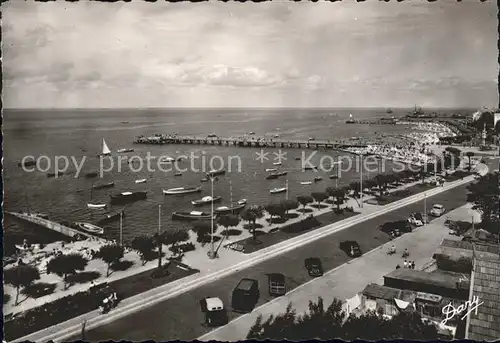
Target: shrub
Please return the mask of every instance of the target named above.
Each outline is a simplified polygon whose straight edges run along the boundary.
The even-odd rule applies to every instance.
[[[77,283],[86,283],[94,280],[100,277],[101,275],[99,272],[95,271],[86,271],[75,274],[69,275],[67,277],[67,282],[72,284]]]
[[[11,297],[9,294],[5,293],[4,294],[3,303],[6,304],[10,301]]]
[[[175,246],[171,246],[169,249],[172,253],[177,254],[184,252],[194,251],[195,249],[195,247],[193,243],[189,242],[185,243],[183,243]]]
[[[134,265],[133,261],[125,260],[121,260],[111,264],[110,268],[114,271],[124,271],[128,269]]]
[[[22,290],[22,294],[29,297],[34,298],[38,298],[47,295],[52,294],[55,290],[57,286],[56,284],[40,282],[31,285]]]

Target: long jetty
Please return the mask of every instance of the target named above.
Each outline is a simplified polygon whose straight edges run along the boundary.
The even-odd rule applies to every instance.
[[[33,214],[27,213],[5,212],[15,217],[28,222],[54,231],[72,238],[76,236],[84,236],[88,238],[97,238],[99,237],[77,230],[73,229],[56,222],[46,219],[40,217]]]
[[[133,144],[151,144],[155,145],[176,144],[214,145],[225,146],[250,147],[271,148],[310,148],[315,149],[320,148],[343,151],[353,153],[345,149],[350,148],[365,148],[368,144],[352,143],[348,143],[336,141],[324,140],[287,140],[278,138],[246,137],[231,138],[217,137],[206,137],[184,136],[161,134],[157,134],[148,137],[144,136],[135,137]]]

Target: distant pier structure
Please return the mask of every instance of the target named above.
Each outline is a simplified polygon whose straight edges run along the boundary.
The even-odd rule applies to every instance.
[[[352,147],[357,148],[362,148],[367,147],[367,144],[355,143],[347,143],[338,141],[324,140],[292,140],[277,138],[265,138],[252,136],[248,137],[229,138],[219,137],[198,137],[182,136],[163,134],[157,134],[148,137],[144,136],[135,137],[133,144],[152,144],[156,145],[175,144],[213,145],[224,146],[250,147],[271,148],[307,148],[316,149],[320,148],[350,152],[345,150]]]

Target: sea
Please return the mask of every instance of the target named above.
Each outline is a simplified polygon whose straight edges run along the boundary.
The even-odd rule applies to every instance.
[[[334,151],[290,148],[281,150],[281,165],[277,167],[279,149],[263,149],[265,158],[259,160],[261,149],[223,146],[173,145],[137,145],[132,143],[136,136],[160,133],[175,133],[180,135],[203,136],[214,134],[225,137],[238,137],[254,131],[256,137],[303,139],[334,140],[372,137],[377,134],[406,134],[410,128],[404,125],[345,124],[350,114],[358,121],[392,116],[399,117],[406,115],[410,109],[393,109],[393,113],[387,113],[386,109],[353,109],[325,108],[315,109],[293,108],[265,109],[256,108],[194,109],[170,109],[85,109],[3,110],[4,154],[4,211],[28,211],[45,213],[54,221],[95,223],[107,213],[125,209],[122,231],[124,242],[131,241],[135,236],[156,233],[160,224],[161,230],[192,227],[189,223],[171,220],[172,211],[193,211],[192,201],[211,194],[210,183],[199,183],[207,170],[223,166],[228,172],[214,183],[214,196],[222,196],[223,201],[215,206],[228,205],[231,200],[247,199],[249,204],[262,205],[319,191],[324,191],[327,187],[348,184],[359,177],[359,170],[337,171],[329,162],[347,154]],[[34,227],[7,216],[4,219],[4,238],[6,253],[13,244],[19,244],[25,239],[32,243],[53,241],[62,237],[44,228]],[[88,209],[87,203],[109,203],[109,195],[120,192],[146,190],[148,199],[121,206],[112,206],[105,210]],[[153,158],[150,169],[146,167],[148,153],[152,156],[198,156],[197,163],[189,159],[179,163],[179,168],[187,169],[180,176],[174,176],[174,171],[161,171]],[[177,196],[164,196],[162,189],[186,186],[202,185],[204,192]],[[62,168],[64,157],[69,161],[68,174],[55,178],[48,178],[47,173],[54,172],[54,164],[58,155]],[[39,170],[25,171],[17,165],[26,156],[40,157]],[[102,160],[104,168],[100,168],[101,161],[97,156],[101,151],[102,138],[113,152],[113,165],[106,159]],[[301,171],[301,162],[295,158],[303,157],[327,170]],[[105,225],[105,236],[111,239],[118,239],[120,222]],[[273,180],[266,180],[268,167],[287,171],[289,175]],[[114,188],[91,191],[92,184],[115,182]],[[104,170],[102,178],[90,179],[83,177],[86,172]],[[287,179],[289,193],[269,194],[270,189],[284,186]],[[316,176],[321,176],[323,181],[301,186],[300,181],[310,181]],[[118,161],[117,155],[125,155],[137,161],[130,165],[126,160]],[[77,177],[74,162],[80,163],[85,158],[81,172]],[[134,152],[116,155],[116,149],[133,148]],[[447,109],[439,112],[468,113],[465,109]],[[329,179],[329,174],[341,173],[338,181]],[[136,184],[134,180],[146,178],[146,183]],[[210,205],[198,209],[210,212]],[[385,164],[384,168],[389,170],[392,166]],[[145,166],[140,168],[139,158]],[[161,204],[161,215],[157,214]]]

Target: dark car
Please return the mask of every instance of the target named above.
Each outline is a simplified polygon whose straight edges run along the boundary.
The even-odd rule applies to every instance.
[[[232,307],[233,311],[238,312],[251,312],[257,303],[260,295],[258,281],[254,279],[243,278],[238,284],[233,291],[232,296]]]
[[[227,324],[229,320],[228,319],[227,311],[224,307],[223,303],[219,298],[215,297],[208,297],[200,300],[200,307],[205,316],[205,324],[208,326],[221,326]]]
[[[279,273],[271,273],[273,274],[268,274],[269,295],[274,296],[281,296],[286,294],[286,290],[285,277],[283,274]]]
[[[353,257],[358,257],[362,255],[362,252],[359,245],[356,241],[344,241],[340,243],[340,249],[344,251],[348,256]]]
[[[310,257],[312,258],[307,258],[305,261],[305,267],[308,271],[308,274],[313,277],[318,277],[323,275],[323,271],[322,264],[320,259],[316,257]]]
[[[406,220],[398,220],[400,221],[388,222],[382,224],[379,228],[381,231],[386,233],[386,234],[394,236],[398,236],[397,232],[405,233],[407,232],[411,232],[412,230],[410,223]]]

